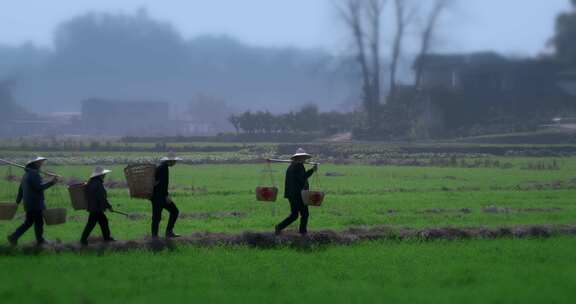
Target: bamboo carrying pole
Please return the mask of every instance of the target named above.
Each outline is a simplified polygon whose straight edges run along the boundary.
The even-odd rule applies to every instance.
[[[293,160],[289,160],[273,159],[266,159],[267,161],[272,162],[287,163],[291,163],[292,161]],[[316,162],[312,162],[306,161],[303,163],[313,165],[320,165],[320,163]]]
[[[6,163],[6,164],[10,165],[24,169],[26,169],[26,167],[22,165],[9,161],[2,159],[0,159],[0,162]],[[51,172],[40,171],[40,173],[45,175],[48,176],[61,178],[63,177],[59,175]]]

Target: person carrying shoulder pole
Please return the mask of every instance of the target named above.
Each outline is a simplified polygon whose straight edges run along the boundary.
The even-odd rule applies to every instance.
[[[80,242],[83,245],[88,245],[88,238],[97,223],[99,224],[101,229],[103,238],[105,242],[110,242],[115,241],[111,236],[108,220],[104,212],[106,209],[113,210],[107,199],[107,193],[103,183],[106,175],[112,171],[98,167],[96,167],[90,177],[85,190],[85,197],[87,204],[87,210],[89,213],[89,217],[82,234]]]
[[[43,157],[38,157],[26,163],[25,172],[22,178],[17,197],[16,202],[18,204],[24,201],[24,206],[26,213],[25,221],[7,238],[10,244],[14,246],[17,244],[18,240],[28,229],[34,225],[36,241],[39,246],[45,243],[43,236],[43,225],[44,227],[43,211],[46,209],[44,191],[54,185],[58,182],[58,177],[55,175],[51,181],[44,183],[40,174],[40,170],[44,163],[47,159]]]
[[[157,166],[155,174],[155,184],[151,200],[152,204],[152,219],[151,230],[152,238],[157,238],[158,236],[159,225],[161,220],[162,212],[165,208],[169,213],[169,218],[165,234],[166,238],[173,238],[181,236],[173,232],[173,230],[176,222],[179,215],[179,211],[175,204],[172,200],[169,193],[169,168],[175,165],[177,161],[182,159],[177,157],[171,152],[168,156],[160,159],[160,164]]]
[[[289,200],[291,210],[290,215],[275,227],[275,234],[277,235],[281,234],[282,230],[297,220],[300,214],[300,220],[299,233],[303,235],[307,235],[307,226],[309,215],[308,206],[305,205],[302,199],[302,190],[308,190],[309,188],[308,178],[313,175],[316,170],[317,172],[317,164],[314,164],[313,168],[307,171],[305,170],[304,163],[307,160],[312,157],[301,148],[299,148],[291,158],[291,163],[286,172],[285,183],[285,193],[284,197]]]

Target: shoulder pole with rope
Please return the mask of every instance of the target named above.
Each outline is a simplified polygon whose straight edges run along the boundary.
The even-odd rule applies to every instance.
[[[13,162],[6,160],[0,158],[0,162],[2,162],[6,164],[24,169],[26,169],[27,168],[23,165]],[[55,173],[43,171],[39,171],[41,174],[52,177],[62,178],[63,177]]]
[[[291,160],[273,159],[266,159],[267,161],[272,162],[286,163],[290,163],[293,161]],[[321,163],[315,162],[306,161],[303,163],[307,164],[312,165],[318,165]]]
[[[13,162],[3,159],[0,158],[0,162],[2,162],[6,164],[24,169],[26,169],[26,167],[17,163]],[[63,176],[50,172],[43,171],[39,171],[41,174],[52,177],[63,178]],[[111,212],[123,215],[127,217],[130,217],[130,215],[126,213],[113,209]],[[63,197],[62,193],[57,193],[62,197]]]

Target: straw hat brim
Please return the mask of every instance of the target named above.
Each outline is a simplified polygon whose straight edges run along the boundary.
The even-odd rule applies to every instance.
[[[178,157],[172,157],[174,158],[168,157],[163,157],[159,160],[162,162],[169,161],[181,161],[182,159]]]
[[[47,158],[43,157],[37,157],[37,158],[26,163],[26,165],[30,165],[30,164],[38,162],[47,160]]]
[[[311,155],[307,153],[297,153],[290,157],[292,159],[299,157],[303,157],[307,159],[312,158],[312,155]]]
[[[109,173],[113,171],[109,170],[103,170],[102,172],[98,172],[98,173],[95,172],[91,174],[90,178],[92,178],[108,174]]]

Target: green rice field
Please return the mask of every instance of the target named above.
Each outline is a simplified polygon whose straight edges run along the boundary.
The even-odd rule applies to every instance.
[[[429,241],[418,239],[364,241],[350,245],[329,245],[303,249],[280,247],[266,249],[243,246],[220,246],[210,247],[183,245],[157,252],[140,249],[121,252],[101,251],[21,254],[7,251],[0,256],[0,299],[6,303],[143,303],[163,301],[194,301],[214,303],[251,302],[292,303],[298,301],[338,303],[460,303],[572,303],[576,295],[576,237],[568,235],[553,235],[546,238],[517,238],[442,240]],[[344,164],[321,164],[318,178],[311,178],[312,188],[327,192],[323,207],[311,207],[309,231],[340,231],[356,227],[388,226],[394,229],[446,227],[496,227],[520,225],[576,225],[576,157],[482,156],[491,161],[507,165],[465,166],[457,162],[452,165],[377,165],[354,160]],[[268,232],[289,213],[288,202],[280,196],[275,203],[256,202],[254,188],[260,185],[277,185],[282,193],[285,164],[267,165],[255,161],[245,164],[179,164],[171,170],[172,195],[181,212],[175,231],[184,235],[200,232],[240,233],[245,231]],[[128,191],[123,185],[123,163],[107,166],[114,171],[106,179],[115,184],[109,187],[109,200],[116,209],[130,213],[130,218],[115,214],[108,215],[113,236],[120,240],[143,239],[149,232],[151,207],[148,201],[129,198]],[[48,207],[68,207],[68,222],[63,225],[45,227],[45,238],[66,243],[77,243],[87,217],[86,211],[73,211],[64,185],[46,191]],[[21,170],[0,166],[0,202],[13,202],[19,183],[8,180],[10,175],[20,176]],[[83,180],[90,174],[93,165],[53,164],[49,161],[46,168],[70,179]],[[0,221],[0,234],[4,237],[20,224],[23,213],[21,209],[13,221]],[[34,240],[31,229],[19,242],[25,246]],[[114,153],[100,152],[81,157],[115,157]],[[219,151],[213,155],[224,158],[231,156]],[[5,156],[18,157],[10,152],[3,152]],[[98,226],[92,236],[100,236]],[[167,223],[165,213],[161,228]],[[478,158],[470,156],[470,163]]]

